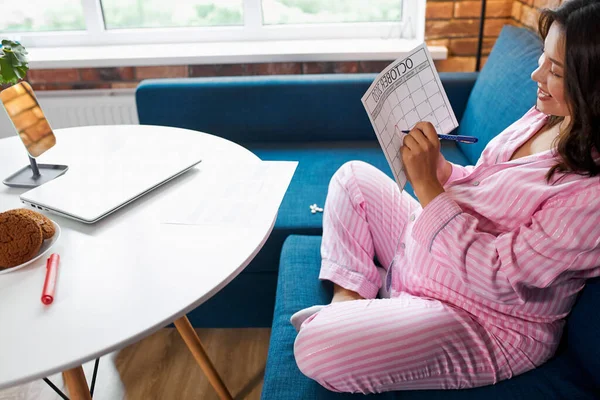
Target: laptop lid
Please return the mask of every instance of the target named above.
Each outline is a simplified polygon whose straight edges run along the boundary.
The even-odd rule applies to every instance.
[[[167,151],[159,157],[139,158],[117,157],[110,157],[100,162],[84,164],[70,167],[66,174],[47,183],[23,193],[20,197],[23,202],[87,223],[94,223],[120,208],[190,169],[202,161],[196,151],[183,150],[177,152]]]

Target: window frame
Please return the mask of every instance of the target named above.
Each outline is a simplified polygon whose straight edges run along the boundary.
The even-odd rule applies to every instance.
[[[284,41],[289,40],[333,39],[403,39],[423,41],[425,29],[425,0],[403,0],[402,22],[309,24],[279,25],[262,25],[262,0],[243,0],[244,14],[244,25],[221,27],[165,28],[117,29],[105,29],[102,11],[101,0],[80,0],[82,5],[87,31],[23,32],[0,32],[5,37],[19,41],[28,47],[96,46],[149,44],[149,32],[152,44],[204,42]]]

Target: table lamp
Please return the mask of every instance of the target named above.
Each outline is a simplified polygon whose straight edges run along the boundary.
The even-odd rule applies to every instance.
[[[55,145],[56,139],[48,122],[36,98],[30,85],[26,82],[20,82],[0,92],[0,99],[7,113],[27,151],[30,164],[21,169],[7,178],[3,182],[6,186],[30,188],[41,185],[65,173],[68,169],[67,165],[37,164],[36,158]]]

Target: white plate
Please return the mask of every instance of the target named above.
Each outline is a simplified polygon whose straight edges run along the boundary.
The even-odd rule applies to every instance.
[[[53,237],[44,241],[39,251],[37,256],[30,260],[17,266],[1,270],[0,271],[0,275],[17,270],[26,266],[34,262],[42,257],[48,253],[49,251],[59,239],[61,232],[60,226],[55,222],[51,220],[55,228],[55,233]]]

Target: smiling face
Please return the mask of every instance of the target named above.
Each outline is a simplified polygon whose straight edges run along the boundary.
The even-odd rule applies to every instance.
[[[560,25],[555,22],[550,28],[544,44],[544,51],[538,62],[539,66],[532,74],[532,79],[538,84],[537,101],[537,108],[544,114],[562,117],[568,117],[570,113],[566,98],[565,85],[565,40],[564,33]]]

